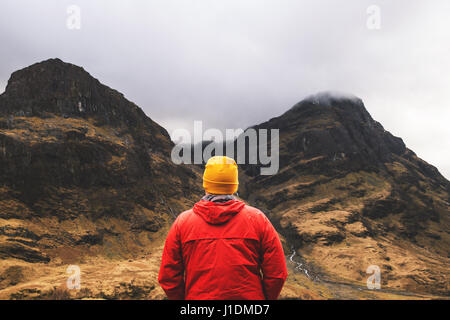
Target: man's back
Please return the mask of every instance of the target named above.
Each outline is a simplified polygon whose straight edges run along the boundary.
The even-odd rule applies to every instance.
[[[230,200],[224,203],[201,200],[192,209],[180,214],[174,223],[167,238],[162,261],[159,279],[161,285],[170,299],[273,299],[277,298],[287,276],[284,254],[277,233],[265,215],[260,211],[238,200]]]

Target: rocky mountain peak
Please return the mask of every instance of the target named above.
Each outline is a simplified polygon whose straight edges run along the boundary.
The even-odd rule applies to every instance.
[[[331,91],[325,91],[314,94],[308,96],[299,102],[286,112],[283,116],[288,117],[292,117],[294,118],[299,115],[304,116],[318,116],[323,117],[324,114],[331,115],[335,120],[339,121],[345,118],[349,119],[350,118],[358,122],[366,124],[371,126],[376,124],[367,110],[361,98],[349,94]]]
[[[17,71],[12,74],[8,82],[5,92],[1,98],[1,111],[4,113],[10,113],[21,116],[39,116],[46,112],[57,114],[65,114],[80,113],[86,110],[86,106],[82,104],[92,97],[92,91],[97,91],[103,89],[101,84],[82,68],[72,64],[66,63],[59,59],[49,59]]]
[[[140,108],[128,100],[120,93],[102,84],[81,67],[63,61],[56,58],[43,61],[17,71],[12,74],[9,80],[5,91],[0,97],[0,114],[7,115],[31,117],[45,117],[60,116],[66,118],[72,117],[93,118],[101,125],[122,126],[135,126],[141,121],[149,120]]]
[[[29,66],[20,70],[13,72],[9,80],[6,91],[11,94],[18,93],[18,91],[25,91],[30,96],[36,93],[30,89],[44,88],[50,85],[54,86],[50,89],[53,89],[54,93],[67,93],[67,86],[57,86],[65,81],[73,81],[76,85],[81,80],[86,80],[86,78],[91,78],[91,75],[82,68],[72,64],[64,62],[57,58],[52,58]]]
[[[396,137],[384,129],[380,123],[374,120],[366,109],[362,100],[355,96],[331,92],[321,92],[307,97],[280,116],[254,127],[258,129],[280,129],[281,153],[281,165],[286,165],[292,160],[288,160],[294,155],[302,159],[311,159],[317,157],[324,157],[331,159],[349,158],[353,164],[359,164],[362,168],[372,164],[376,166],[391,159],[393,155],[400,155],[406,152],[406,147],[401,138]]]
[[[106,126],[117,129],[116,131],[119,136],[129,134],[154,149],[162,149],[166,151],[171,147],[172,143],[166,130],[153,121],[135,104],[125,98],[123,94],[101,83],[81,67],[63,61],[56,58],[46,60],[17,71],[11,75],[4,93],[0,95],[0,116],[6,116],[12,119],[16,117],[61,118],[69,118],[89,120],[96,126]]]
[[[309,95],[300,102],[309,102],[318,105],[325,105],[329,106],[343,103],[364,106],[362,100],[358,97],[354,95],[346,93],[335,91],[324,91]]]

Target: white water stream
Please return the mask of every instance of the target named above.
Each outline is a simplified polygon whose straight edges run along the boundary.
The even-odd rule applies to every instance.
[[[319,279],[317,276],[313,277],[309,272],[304,264],[305,263],[294,261],[294,256],[296,255],[296,251],[295,248],[292,247],[293,252],[289,258],[290,262],[291,262],[296,265],[295,270],[297,270],[304,273],[308,278],[314,281],[319,280]]]

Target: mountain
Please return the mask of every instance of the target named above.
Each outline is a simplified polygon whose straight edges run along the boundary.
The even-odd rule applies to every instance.
[[[269,176],[259,175],[259,166],[242,166],[246,184],[240,191],[249,202],[266,210],[279,232],[285,236],[290,246],[310,264],[310,268],[323,278],[350,283],[364,284],[367,278],[366,269],[371,265],[380,266],[382,287],[445,295],[449,294],[448,272],[450,245],[450,222],[449,197],[450,183],[431,165],[420,159],[402,141],[385,130],[381,124],[372,118],[359,98],[335,93],[323,92],[306,98],[280,116],[251,128],[256,129],[280,129],[280,169],[277,174]]]
[[[166,297],[157,283],[157,278],[165,236],[176,215],[193,205],[203,193],[201,182],[201,166],[173,164],[170,157],[173,144],[166,131],[120,93],[102,84],[82,68],[56,59],[50,59],[12,73],[4,93],[0,95],[0,299],[55,299],[78,298],[133,299],[162,299]],[[353,96],[321,93],[305,99],[280,116],[251,128],[280,130],[280,171],[274,175],[259,175],[261,165],[240,165],[240,197],[265,211],[281,236],[289,269],[289,277],[280,297],[299,299],[347,299],[432,298],[448,296],[449,234],[449,183],[435,168],[419,158],[398,138],[393,136],[371,117],[361,100]],[[366,289],[367,269],[372,264],[381,268],[382,290]],[[67,290],[70,265],[80,266],[81,290]]]
[[[43,268],[49,266],[76,264],[96,258],[115,259],[134,259],[153,251],[156,241],[163,238],[175,215],[191,206],[202,193],[199,174],[195,169],[173,165],[169,155],[173,145],[166,130],[146,116],[144,112],[120,93],[102,84],[82,68],[55,58],[33,65],[13,73],[0,100],[0,290],[35,278],[38,264]]]

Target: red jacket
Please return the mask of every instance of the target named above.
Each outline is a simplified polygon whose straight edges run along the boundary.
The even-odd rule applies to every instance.
[[[173,224],[166,239],[158,281],[170,299],[221,300],[238,300],[277,299],[287,276],[287,271],[283,250],[276,231],[265,215],[260,211],[238,200],[233,200],[223,203],[219,203],[202,200],[191,209],[180,214]]]

